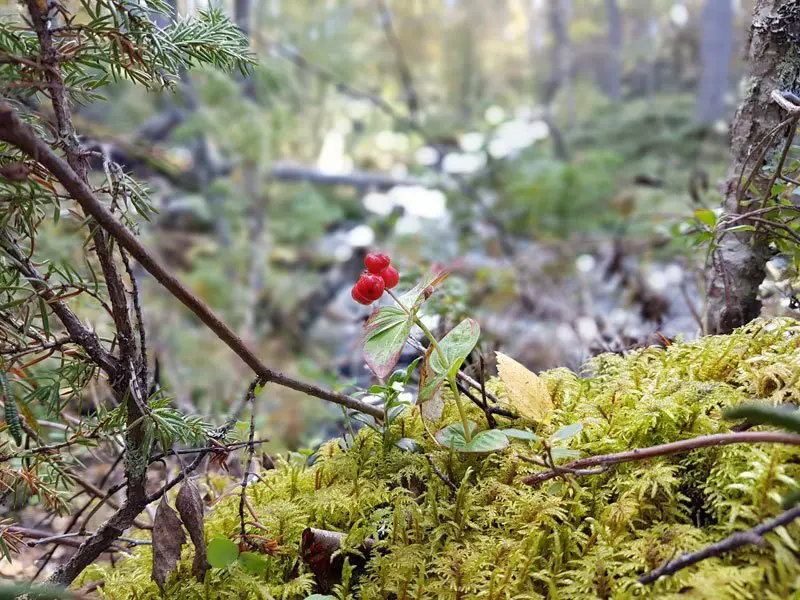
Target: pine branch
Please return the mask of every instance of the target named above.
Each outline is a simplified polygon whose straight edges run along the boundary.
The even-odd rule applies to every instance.
[[[618,453],[594,456],[576,460],[549,470],[527,476],[520,481],[527,485],[535,485],[566,474],[577,475],[592,475],[601,473],[612,465],[629,462],[640,461],[663,456],[689,452],[697,449],[743,443],[751,444],[760,443],[779,443],[793,445],[800,445],[800,435],[777,432],[738,432],[703,436],[641,449],[636,449]]]

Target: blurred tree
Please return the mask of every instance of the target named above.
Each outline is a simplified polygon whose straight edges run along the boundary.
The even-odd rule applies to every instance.
[[[700,43],[702,66],[702,73],[700,77],[695,114],[695,119],[702,123],[712,123],[723,117],[725,112],[725,96],[728,90],[728,85],[733,38],[733,6],[731,0],[707,0],[701,15],[701,25]]]
[[[758,0],[754,7],[749,51],[750,77],[747,90],[733,124],[731,138],[732,147],[727,180],[724,184],[722,210],[729,218],[739,215],[756,201],[762,200],[762,206],[771,200],[775,179],[772,175],[779,163],[780,149],[786,141],[786,127],[781,127],[785,114],[771,99],[772,92],[778,90],[797,91],[800,84],[800,58],[798,51],[797,25],[800,21],[800,4],[794,0]],[[750,230],[731,232],[721,228],[718,233],[706,267],[706,287],[707,301],[706,328],[709,333],[727,333],[757,317],[760,312],[759,288],[765,276],[766,263],[772,254],[768,235]],[[754,166],[747,167],[755,150],[762,156],[757,162],[751,184],[742,185],[742,176],[747,177]],[[788,130],[793,136],[794,127]]]
[[[621,97],[621,87],[622,67],[621,63],[622,43],[622,24],[620,10],[617,0],[606,0],[606,7],[608,18],[608,43],[609,49],[608,64],[606,68],[606,92],[613,101],[618,101]]]

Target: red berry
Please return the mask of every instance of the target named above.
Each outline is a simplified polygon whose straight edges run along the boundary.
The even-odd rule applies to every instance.
[[[386,254],[380,253],[370,253],[365,257],[364,264],[369,272],[375,274],[379,274],[390,265],[391,260]]]
[[[356,284],[356,288],[360,296],[361,296],[371,302],[378,300],[382,295],[385,288],[385,284],[382,278],[378,275],[368,273],[364,273]]]
[[[395,287],[398,283],[400,277],[398,272],[393,266],[389,266],[380,273],[380,277],[384,280],[386,290],[387,289],[391,289]]]
[[[353,286],[351,291],[351,295],[354,300],[360,304],[367,305],[371,304],[370,300],[362,295],[359,290],[357,284]]]

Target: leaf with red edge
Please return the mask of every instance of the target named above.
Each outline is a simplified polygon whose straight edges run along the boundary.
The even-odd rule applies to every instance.
[[[392,373],[413,326],[413,317],[398,307],[382,307],[373,313],[366,323],[363,339],[363,352],[365,360],[370,369],[380,378],[386,378]]]

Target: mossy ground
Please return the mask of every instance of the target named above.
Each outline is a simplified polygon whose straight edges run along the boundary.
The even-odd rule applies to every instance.
[[[768,534],[765,547],[750,546],[720,558],[710,559],[645,589],[635,579],[680,553],[698,549],[780,512],[780,496],[800,478],[800,449],[774,445],[733,445],[614,467],[604,474],[526,487],[519,478],[538,469],[518,457],[532,452],[527,442],[516,441],[504,452],[483,456],[460,455],[435,447],[417,414],[410,414],[392,427],[392,438],[412,437],[421,442],[438,467],[460,488],[455,493],[433,472],[424,455],[400,451],[371,430],[363,429],[346,452],[337,439],[321,447],[313,467],[287,461],[268,471],[248,489],[250,501],[277,546],[277,556],[266,556],[266,570],[256,576],[236,563],[226,569],[211,569],[203,586],[190,576],[192,545],[185,545],[183,559],[166,592],[168,598],[303,598],[314,591],[314,580],[297,559],[300,534],[309,526],[348,533],[345,550],[357,548],[366,536],[380,540],[360,579],[337,588],[335,595],[344,598],[569,598],[788,598],[800,588],[800,563],[797,558],[800,524]],[[732,335],[642,350],[628,356],[600,355],[579,375],[560,368],[543,374],[557,407],[548,422],[535,427],[544,436],[563,425],[580,421],[584,430],[568,444],[585,455],[615,452],[725,431],[731,425],[720,418],[720,408],[745,401],[800,402],[800,323],[791,320],[758,321]],[[163,597],[150,578],[151,552],[143,546],[114,568],[93,566],[83,578],[105,577],[103,596],[117,600]],[[224,535],[236,540],[240,527],[236,494],[217,503],[206,517],[206,538]],[[442,424],[456,422],[454,407],[447,406]],[[471,418],[485,425],[481,413],[471,409]]]

